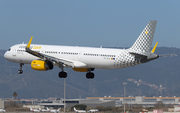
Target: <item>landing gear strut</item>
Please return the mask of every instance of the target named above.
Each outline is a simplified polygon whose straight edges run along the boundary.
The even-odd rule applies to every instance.
[[[22,74],[23,73],[22,66],[25,64],[21,63],[20,64],[20,70],[18,70],[18,74]]]

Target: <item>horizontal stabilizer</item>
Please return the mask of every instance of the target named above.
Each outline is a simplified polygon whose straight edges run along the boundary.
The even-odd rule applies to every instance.
[[[172,56],[170,57],[175,56],[179,56],[176,54],[165,54],[163,55],[159,55],[159,57],[163,57]]]
[[[159,55],[152,53],[141,53],[133,52],[129,52],[130,54],[135,55],[135,58],[140,58],[141,59],[141,63],[144,63],[158,58],[159,56]]]
[[[135,52],[129,52],[130,54],[135,55],[136,58],[142,58],[147,56],[144,54],[139,53]]]

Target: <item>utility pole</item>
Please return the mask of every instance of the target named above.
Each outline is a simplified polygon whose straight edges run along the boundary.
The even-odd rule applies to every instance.
[[[124,105],[124,113],[125,113],[125,85],[127,85],[127,83],[125,82],[123,82],[124,88],[124,97],[123,101]]]
[[[64,78],[64,113],[65,113],[66,104],[65,102],[66,96],[66,92],[65,94],[66,90],[66,78]]]
[[[134,96],[129,96],[130,100],[130,110],[132,110],[132,97]]]
[[[131,96],[131,103],[132,101],[132,97],[134,96]],[[131,104],[131,111],[132,109],[132,102]]]

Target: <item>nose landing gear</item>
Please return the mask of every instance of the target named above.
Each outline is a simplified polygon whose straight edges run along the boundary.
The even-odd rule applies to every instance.
[[[16,71],[19,73],[17,74],[22,74],[23,73],[22,66],[25,64],[21,63],[20,64],[20,70]]]

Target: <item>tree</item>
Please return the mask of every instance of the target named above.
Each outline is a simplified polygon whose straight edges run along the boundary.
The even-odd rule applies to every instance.
[[[16,97],[19,95],[15,92],[14,91],[13,96],[16,100]]]

